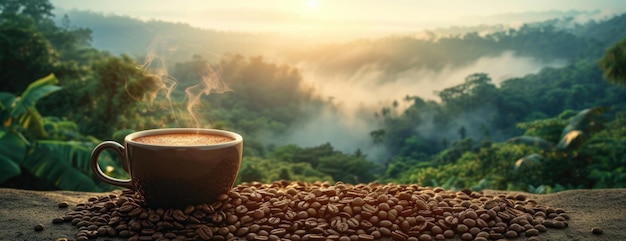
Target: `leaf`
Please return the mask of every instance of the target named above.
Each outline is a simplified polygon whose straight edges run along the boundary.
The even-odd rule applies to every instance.
[[[89,162],[91,151],[89,148],[68,142],[56,141],[37,141],[33,153],[24,160],[22,166],[32,174],[37,177],[44,179],[61,189],[81,191],[101,191],[104,189],[97,185],[92,178]]]
[[[6,127],[10,126],[11,123],[10,118],[11,108],[17,96],[14,95],[10,93],[4,92],[0,92],[0,123],[4,125]]]
[[[27,149],[27,142],[26,144],[19,134],[11,132],[4,132],[0,139],[0,157],[3,157],[9,160],[11,160],[17,164],[21,163],[24,158],[25,158]]]
[[[1,184],[13,177],[18,176],[21,172],[21,170],[18,164],[8,158],[7,157],[0,154],[0,184]]]
[[[585,134],[581,131],[577,130],[572,130],[564,135],[560,141],[557,145],[557,149],[563,150],[570,149],[576,149],[576,148],[581,146],[585,138]]]
[[[54,85],[59,82],[54,75],[51,74],[32,83],[31,83],[21,96],[14,99],[12,105],[6,110],[10,110],[10,113],[5,123],[5,127],[11,125],[11,122],[18,123],[22,128],[26,130],[26,136],[36,139],[42,139],[48,136],[43,125],[43,119],[35,107],[36,102],[43,97],[61,89],[61,87]],[[6,96],[6,98],[8,103],[10,96]]]
[[[527,168],[531,167],[535,165],[540,165],[544,157],[540,154],[534,153],[533,154],[523,157],[516,161],[515,166],[515,171],[519,170],[521,168]]]
[[[28,134],[28,136],[32,137],[36,139],[41,139],[47,137],[48,135],[44,125],[43,117],[40,114],[35,107],[27,107],[27,114],[22,116],[19,120],[20,125],[23,127]]]
[[[603,121],[599,118],[602,113],[609,109],[606,107],[594,107],[581,111],[569,121],[568,125],[563,129],[560,140],[556,147],[560,150],[572,150],[580,147],[584,141],[591,137],[595,133],[603,129]]]
[[[21,172],[20,164],[24,158],[26,154],[26,145],[19,136],[13,133],[9,132],[0,131],[0,183],[3,183],[7,180],[20,174]]]
[[[531,193],[538,194],[542,194],[546,192],[546,186],[542,185],[536,187],[530,184],[528,186],[528,191]]]
[[[596,118],[602,113],[604,112],[609,108],[605,107],[594,107],[596,108],[591,108],[580,111],[577,115],[572,118],[562,132],[562,136],[569,132],[573,130],[589,131],[593,129],[597,125]]]
[[[17,96],[7,92],[0,92],[0,110],[9,109],[13,104]]]
[[[55,74],[51,74],[34,82],[30,84],[27,88],[17,100],[11,112],[11,117],[16,118],[26,113],[29,107],[34,107],[36,102],[40,99],[52,93],[61,89],[61,87],[56,85],[58,83],[58,79],[53,75]]]

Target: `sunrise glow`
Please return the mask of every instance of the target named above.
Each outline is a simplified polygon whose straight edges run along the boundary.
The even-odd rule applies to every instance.
[[[377,1],[346,0],[340,1],[306,0],[298,1],[286,0],[264,1],[242,1],[192,0],[179,4],[164,0],[139,1],[112,0],[104,2],[84,2],[69,0],[52,0],[57,8],[68,10],[74,9],[87,10],[97,9],[104,12],[131,16],[148,21],[152,19],[187,23],[191,26],[222,31],[266,32],[278,32],[298,37],[305,36],[324,36],[325,41],[329,38],[342,39],[365,37],[378,37],[390,34],[400,34],[415,33],[428,28],[443,28],[456,25],[471,25],[490,24],[500,13],[510,13],[519,18],[523,12],[547,12],[566,5],[565,13],[570,10],[579,11],[587,11],[600,10],[585,18],[598,18],[626,9],[626,5],[619,0],[579,1],[558,0],[547,2],[539,0],[531,0],[519,2],[500,1],[496,0],[462,1],[445,0],[439,1],[421,1],[399,0],[392,3]],[[499,22],[503,24],[515,24],[527,19],[510,18],[510,22]],[[561,15],[547,15],[543,19],[566,17]],[[121,8],[115,6],[126,6]]]
[[[311,9],[317,9],[319,5],[319,2],[315,0],[308,0],[306,3],[307,7]]]

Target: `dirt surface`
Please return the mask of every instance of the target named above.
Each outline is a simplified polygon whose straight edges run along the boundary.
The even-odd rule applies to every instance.
[[[536,200],[540,204],[563,209],[570,215],[569,226],[564,229],[550,229],[546,232],[540,234],[541,241],[582,240],[588,241],[601,240],[611,241],[626,240],[626,189],[602,189],[600,190],[574,190],[545,195],[537,195],[524,193],[528,197]],[[63,224],[52,224],[52,218],[60,217],[78,203],[85,203],[89,197],[101,195],[103,193],[93,193],[62,191],[44,192],[12,189],[0,189],[0,240],[14,241],[25,240],[56,240],[60,238],[67,238],[74,241],[77,228],[67,223]],[[598,227],[605,231],[600,235],[592,234],[591,228]],[[70,204],[68,208],[63,209],[56,207],[59,202],[66,202]],[[510,192],[488,190],[484,193],[501,194],[510,194]],[[44,227],[43,231],[35,231],[34,226],[41,223]],[[100,238],[96,240],[126,240],[124,239]],[[523,237],[512,240],[526,240]]]

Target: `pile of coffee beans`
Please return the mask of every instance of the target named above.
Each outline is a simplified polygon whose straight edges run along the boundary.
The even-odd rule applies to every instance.
[[[530,240],[540,240],[538,235],[550,228],[566,228],[570,217],[562,209],[544,206],[523,195],[487,195],[469,190],[455,191],[413,185],[383,184],[376,183],[352,185],[339,182],[334,185],[320,182],[312,183],[279,181],[270,184],[256,183],[244,183],[233,188],[229,193],[220,195],[217,202],[209,204],[192,205],[179,209],[147,208],[139,194],[129,190],[104,196],[92,197],[87,202],[79,204],[63,216],[53,220],[54,224],[70,223],[78,228],[76,240],[87,240],[99,237],[119,237],[131,240],[239,240],[262,241],[292,240],[297,241],[370,241],[382,238],[398,241],[423,241],[452,239],[471,240],[503,240],[522,236]]]

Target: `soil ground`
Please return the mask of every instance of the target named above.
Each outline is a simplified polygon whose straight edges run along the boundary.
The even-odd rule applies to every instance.
[[[598,189],[596,190],[572,190],[552,194],[540,195],[524,193],[527,197],[537,200],[539,204],[563,209],[570,215],[569,226],[564,229],[550,229],[546,232],[540,234],[541,240],[548,241],[568,241],[572,240],[589,241],[613,241],[626,240],[626,189]],[[53,225],[51,220],[56,217],[61,217],[70,209],[61,209],[56,206],[60,202],[66,202],[70,204],[70,208],[78,203],[84,203],[90,197],[101,195],[103,193],[96,193],[61,191],[34,191],[4,188],[0,188],[0,240],[14,241],[27,240],[56,240],[64,237],[74,241],[77,228],[69,224]],[[592,234],[591,229],[598,226],[605,232],[600,235]],[[487,190],[484,193],[509,194],[512,192]],[[34,231],[34,225],[43,224],[44,231]],[[99,241],[110,240],[114,241],[122,239],[100,238]],[[526,240],[522,237],[512,240]]]

